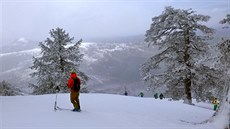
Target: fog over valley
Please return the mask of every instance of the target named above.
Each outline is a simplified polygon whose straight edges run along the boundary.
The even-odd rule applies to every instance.
[[[147,89],[147,88],[141,79],[139,69],[141,64],[149,58],[154,52],[153,48],[148,48],[146,43],[142,42],[136,43],[107,43],[85,42],[83,41],[80,48],[81,51],[84,55],[83,60],[81,64],[80,69],[88,75],[90,79],[87,85],[90,92],[103,92],[119,94],[123,94],[125,88],[130,91],[131,94],[135,95],[142,91]],[[2,53],[0,54],[1,66],[0,78],[9,82],[14,86],[20,88],[24,93],[29,93],[33,90],[28,87],[30,83],[36,84],[36,79],[31,77],[30,74],[33,71],[28,67],[32,66],[32,56],[39,56],[40,48],[30,41],[26,39],[20,39],[13,43],[11,43],[15,46],[7,47],[4,50],[9,52]],[[28,44],[24,46],[20,44]]]

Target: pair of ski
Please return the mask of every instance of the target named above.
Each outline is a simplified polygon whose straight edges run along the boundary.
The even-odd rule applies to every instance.
[[[63,108],[62,108],[58,106],[56,106],[55,111],[59,110],[60,111],[68,111],[77,112],[81,112],[81,110],[77,110],[75,111],[71,109]]]
[[[58,91],[56,94],[55,100],[54,109],[56,112],[57,110],[64,111],[70,111],[77,112],[81,112],[81,110],[75,110],[64,108],[60,108],[62,107],[57,106],[57,95]],[[59,89],[59,91],[60,91],[60,90]]]

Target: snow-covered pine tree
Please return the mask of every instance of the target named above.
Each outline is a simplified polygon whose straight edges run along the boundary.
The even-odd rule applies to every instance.
[[[221,92],[221,94],[218,99],[219,99],[220,103],[217,109],[217,110],[209,120],[210,121],[216,120],[217,122],[221,117],[221,121],[225,122],[226,127],[225,128],[225,129],[229,129],[229,125],[230,115],[229,108],[230,90],[230,84],[229,86],[230,78],[229,74],[230,62],[230,40],[229,33],[230,31],[228,31],[227,37],[223,37],[219,43],[218,42],[217,46],[219,49],[220,53],[219,60],[220,58],[218,67],[223,70],[223,72],[224,76],[219,80],[223,79],[222,80],[224,79],[224,84],[219,84],[222,85],[221,89],[217,89]],[[226,26],[222,28],[227,29],[225,28],[229,29],[230,21],[230,14],[227,14],[227,17],[219,22],[221,23],[219,24],[225,24]]]
[[[228,34],[228,37],[223,37],[221,42],[216,45],[218,46],[220,53],[220,64],[223,69],[225,72],[225,84],[223,90],[223,94],[225,97],[229,94],[230,96],[230,92],[229,88],[230,90],[229,86],[230,87],[229,83],[230,77],[229,73],[230,71],[228,70],[230,67],[230,38]],[[230,14],[227,14],[226,18],[225,18],[219,22],[221,23],[219,24],[224,24],[228,27],[224,27],[224,29],[229,29],[230,23]]]
[[[226,68],[230,68],[230,37],[224,38],[223,36],[222,40],[218,45],[218,47],[221,53],[220,60],[220,61],[225,67]],[[225,19],[222,20],[221,19],[220,24],[224,24],[228,26],[224,28],[227,28],[227,30],[230,24],[230,14],[228,14]]]
[[[43,44],[42,41],[39,45],[41,48],[41,56],[37,57],[33,57],[33,66],[30,68],[36,71],[31,74],[32,77],[37,77],[37,81],[38,85],[34,90],[34,94],[42,94],[55,93],[55,86],[59,86],[61,90],[61,92],[66,92],[68,91],[67,86],[68,77],[69,77],[72,70],[76,71],[76,72],[81,79],[83,84],[86,84],[87,79],[88,81],[88,76],[84,74],[84,73],[80,71],[79,67],[83,57],[83,54],[80,53],[79,47],[82,41],[83,40],[80,40],[72,45],[74,38],[70,38],[68,33],[66,33],[63,29],[59,28],[57,28],[55,29],[50,30],[50,34],[51,38],[47,38],[44,42]]]
[[[14,87],[9,83],[8,82],[3,80],[4,81],[0,82],[0,96],[9,96],[22,95],[22,92],[18,89]]]
[[[226,24],[228,29],[229,25],[230,25],[230,14],[228,14],[227,13],[226,18],[225,18],[219,22],[221,23],[219,24]]]
[[[149,60],[142,65],[141,69],[143,80],[149,83],[151,87],[156,88],[165,85],[167,88],[167,93],[175,99],[184,98],[185,103],[192,104],[192,94],[191,89],[195,89],[193,87],[196,83],[197,79],[193,76],[198,76],[199,72],[196,72],[197,68],[197,64],[207,52],[209,48],[207,40],[211,39],[211,36],[214,30],[202,24],[202,22],[206,22],[211,18],[208,16],[197,14],[191,9],[186,10],[176,9],[170,7],[166,7],[164,12],[160,15],[152,18],[153,23],[151,25],[150,29],[146,31],[146,37],[145,41],[151,46],[158,47],[159,51],[156,55],[152,56]],[[162,67],[161,72],[156,72],[156,69],[160,69]],[[197,86],[205,86],[205,84]]]

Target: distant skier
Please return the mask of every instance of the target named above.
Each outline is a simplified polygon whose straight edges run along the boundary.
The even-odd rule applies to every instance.
[[[155,99],[158,99],[158,93],[155,93],[154,96]]]
[[[141,93],[137,96],[144,97],[144,93],[143,92],[139,92]]]
[[[128,94],[128,92],[126,90],[124,94],[126,97]]]
[[[160,99],[163,99],[164,97],[165,96],[161,93],[159,96]]]
[[[213,110],[216,111],[218,107],[219,102],[218,102],[217,98],[214,98],[213,102],[214,106]]]
[[[80,89],[81,81],[77,76],[76,72],[74,71],[73,70],[68,81],[68,88],[70,88],[70,97],[71,103],[72,103],[74,107],[73,111],[77,111],[79,112],[81,111],[80,107],[80,103],[79,99]]]

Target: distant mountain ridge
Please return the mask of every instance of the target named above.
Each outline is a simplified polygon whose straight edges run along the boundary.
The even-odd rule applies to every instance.
[[[145,37],[144,34],[139,34],[141,35],[136,35],[121,37],[113,37],[107,38],[109,37],[105,38],[93,38],[87,39],[85,40],[86,42],[88,41],[92,42],[105,43],[137,43],[144,42]],[[84,38],[83,40],[84,42]]]
[[[131,90],[133,95],[142,90],[146,89],[140,77],[139,70],[140,64],[144,62],[152,53],[145,43],[142,42],[138,43],[103,43],[87,42],[83,42],[80,47],[81,51],[84,55],[83,62],[81,63],[81,67],[82,71],[86,73],[90,77],[90,81],[88,82],[87,86],[91,92],[111,93],[120,94],[124,93],[124,87]],[[28,68],[32,65],[32,56],[38,56],[40,52],[40,47],[34,47],[36,48],[4,53],[0,54],[0,57],[2,69],[0,71],[0,76],[1,80],[5,80],[11,83],[15,86],[20,88],[26,93],[30,93],[31,89],[28,88],[28,84],[32,83],[36,84],[36,79],[29,76],[32,71]],[[130,89],[137,89],[134,91]],[[131,88],[135,86],[137,88]]]
[[[2,45],[2,49],[1,49],[0,53],[5,53],[16,52],[21,51],[28,50],[38,47],[39,42],[30,40],[31,39],[27,39],[23,37],[21,37],[12,42],[8,44]]]

